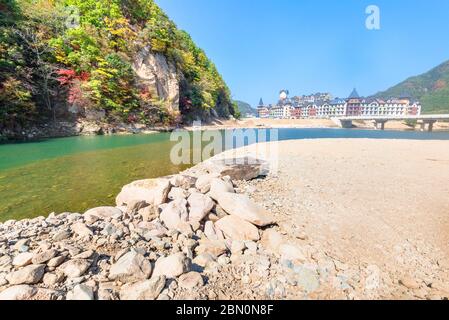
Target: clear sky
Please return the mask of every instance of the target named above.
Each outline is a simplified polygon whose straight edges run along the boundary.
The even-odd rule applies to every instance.
[[[289,89],[292,95],[329,91],[335,96],[346,98],[355,86],[361,95],[369,95],[385,89],[411,76],[423,73],[449,59],[449,1],[444,0],[274,0],[155,0],[181,29],[186,30],[214,62],[230,88],[234,99],[244,100],[255,107],[262,96],[265,103],[276,103],[280,89]],[[365,12],[368,5],[377,5],[380,10],[380,30],[368,30],[364,24],[368,16]]]

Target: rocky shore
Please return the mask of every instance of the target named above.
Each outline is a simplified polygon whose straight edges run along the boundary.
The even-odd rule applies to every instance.
[[[65,213],[18,221],[7,221],[0,225],[0,299],[250,299],[449,299],[449,278],[447,202],[449,171],[445,170],[449,156],[448,141],[408,141],[353,139],[279,141],[279,162],[276,170],[258,156],[258,144],[249,146],[247,150],[230,150],[175,176],[134,182],[124,187],[116,199],[116,206],[95,208],[83,213]],[[244,164],[229,164],[222,159],[228,158],[252,160]]]
[[[271,272],[282,272],[279,258],[288,264],[305,259],[300,249],[287,244],[281,245],[282,256],[271,255],[272,249],[280,244],[281,236],[272,229],[276,222],[272,215],[236,189],[233,181],[257,179],[267,174],[264,161],[251,161],[245,165],[227,165],[221,159],[204,163],[178,175],[156,179],[136,181],[124,187],[116,199],[117,206],[93,208],[84,213],[64,213],[17,221],[11,220],[0,224],[0,299],[38,300],[43,299],[105,299],[221,299],[228,298],[230,294],[242,298],[272,298],[282,295],[285,289],[265,280]],[[230,279],[239,279],[238,283]]]

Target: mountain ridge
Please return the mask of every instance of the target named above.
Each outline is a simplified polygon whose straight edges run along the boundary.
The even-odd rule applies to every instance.
[[[409,97],[420,101],[422,106],[422,113],[426,114],[433,113],[449,113],[449,60],[448,60],[422,74],[410,77],[394,86],[384,91],[380,91],[371,97],[387,99],[391,97],[399,97],[407,94]]]

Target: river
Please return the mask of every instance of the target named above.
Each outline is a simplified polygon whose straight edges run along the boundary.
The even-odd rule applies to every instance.
[[[44,216],[52,212],[83,212],[89,208],[104,205],[113,205],[115,197],[123,185],[136,180],[163,176],[173,174],[188,168],[190,165],[173,165],[170,160],[170,151],[176,142],[170,141],[170,133],[159,133],[148,135],[125,135],[74,137],[43,140],[39,141],[5,144],[0,145],[0,221]],[[280,140],[331,138],[411,139],[426,140],[449,140],[449,132],[420,132],[357,130],[350,129],[279,129],[278,136]]]

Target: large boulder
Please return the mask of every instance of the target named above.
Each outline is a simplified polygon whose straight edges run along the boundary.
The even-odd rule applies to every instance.
[[[120,294],[120,300],[155,300],[159,295],[165,286],[166,279],[164,275],[160,276],[153,276],[152,279],[139,281],[131,284],[126,284],[121,287]]]
[[[134,201],[145,201],[150,204],[157,206],[161,204],[166,202],[168,194],[170,190],[170,183],[169,179],[163,178],[159,178],[155,179],[150,179],[135,181],[129,184],[124,186],[119,194],[116,198],[116,202],[117,206],[121,206],[126,205]]]
[[[42,265],[29,265],[7,275],[6,278],[10,284],[14,285],[25,284],[34,284],[39,282],[42,278],[45,272],[45,265],[41,264]]]
[[[153,276],[160,276],[162,275],[168,278],[174,278],[180,276],[180,275],[190,271],[191,267],[191,260],[184,255],[184,254],[180,252],[166,257],[161,257],[156,261]]]
[[[133,250],[131,250],[120,258],[116,263],[111,266],[109,276],[109,280],[119,280],[123,282],[131,282],[148,279],[151,275],[152,269],[151,263],[142,255]]]
[[[219,204],[228,214],[236,216],[253,224],[257,226],[262,227],[273,224],[275,221],[270,215],[267,210],[254,203],[254,202],[245,195],[232,193],[224,193],[219,197],[218,202]]]
[[[209,172],[218,174],[223,177],[228,176],[233,180],[251,180],[261,176],[266,176],[269,172],[269,166],[268,162],[263,160],[250,157],[241,157],[243,158],[219,159],[212,159],[206,162],[206,166]]]
[[[199,193],[192,193],[188,199],[188,203],[190,207],[189,214],[189,221],[201,221],[210,213],[213,208],[215,204],[213,200],[209,196]]]
[[[215,223],[215,227],[223,232],[225,236],[233,240],[239,240],[243,241],[252,240],[256,241],[260,239],[258,228],[252,224],[244,220],[243,220],[236,216],[230,215],[219,220]]]

